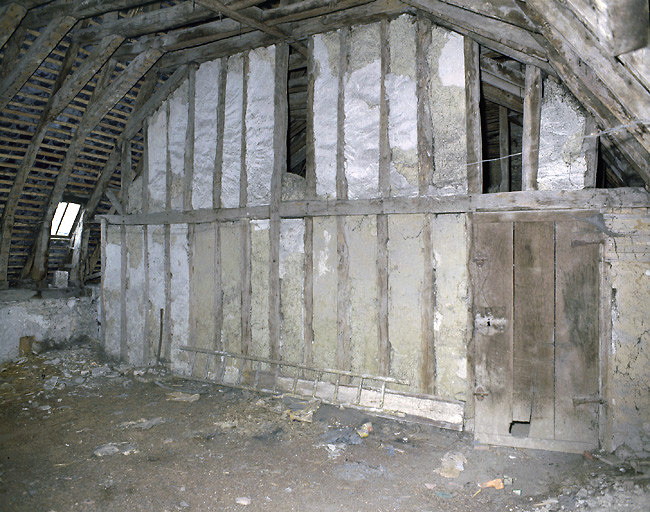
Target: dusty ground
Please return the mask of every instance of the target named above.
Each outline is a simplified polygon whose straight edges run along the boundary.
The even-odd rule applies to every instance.
[[[224,511],[228,510],[307,511],[546,511],[559,510],[650,511],[650,496],[646,461],[621,461],[610,455],[611,465],[576,455],[504,448],[475,447],[469,435],[424,426],[374,418],[359,412],[322,406],[315,411],[311,424],[290,420],[285,410],[305,407],[294,400],[274,398],[178,380],[161,372],[108,364],[88,345],[25,358],[0,367],[0,511]],[[435,472],[446,453],[453,466],[464,467],[454,479]],[[193,402],[168,400],[175,389],[200,396]],[[504,489],[482,488],[477,485],[500,477],[506,484]],[[354,431],[369,420],[374,431],[361,440]]]

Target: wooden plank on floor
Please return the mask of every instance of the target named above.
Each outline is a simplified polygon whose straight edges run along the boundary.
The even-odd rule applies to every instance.
[[[596,230],[588,224],[572,220],[556,222],[557,257],[556,268],[556,322],[555,335],[556,339],[555,358],[556,375],[555,418],[555,438],[563,441],[598,442],[599,378],[599,284],[600,278],[599,269],[600,236]]]
[[[554,416],[554,300],[554,224],[548,222],[514,222],[514,328],[512,420],[516,422],[531,422],[529,437],[553,438]]]
[[[475,432],[492,435],[507,435],[512,417],[512,354],[513,332],[512,321],[513,303],[513,234],[512,223],[473,223],[473,246],[470,268],[473,291],[474,316],[475,402]]]

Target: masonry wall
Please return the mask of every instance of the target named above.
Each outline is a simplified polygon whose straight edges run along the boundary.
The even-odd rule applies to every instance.
[[[75,297],[67,297],[56,291],[44,291],[45,298],[37,296],[37,292],[29,290],[8,290],[0,294],[0,363],[17,358],[19,354],[19,341],[21,336],[34,336],[36,342],[45,347],[69,342],[88,337],[95,339],[99,338],[99,326],[97,320],[97,300],[93,296]]]
[[[612,314],[606,318],[606,328],[611,329],[611,341],[607,353],[608,370],[606,374],[605,393],[609,408],[607,435],[604,440],[606,449],[613,450],[621,448],[624,456],[631,451],[646,458],[650,453],[650,364],[650,212],[648,208],[634,209],[616,209],[605,215],[605,223],[610,236],[604,250],[607,274],[604,284],[604,296],[605,306]]]

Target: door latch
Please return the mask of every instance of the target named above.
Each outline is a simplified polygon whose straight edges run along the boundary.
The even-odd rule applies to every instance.
[[[490,394],[481,386],[478,386],[473,394],[480,401],[481,401]]]

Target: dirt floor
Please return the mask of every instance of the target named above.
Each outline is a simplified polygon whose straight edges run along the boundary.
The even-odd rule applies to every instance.
[[[360,412],[179,380],[160,370],[136,368],[108,363],[89,344],[22,358],[0,367],[0,511],[226,511],[230,510],[307,511],[552,511],[557,510],[650,511],[648,461],[622,461],[611,455],[602,460],[578,455],[473,445],[471,435],[426,426],[376,418]],[[504,488],[479,487],[495,478]]]

